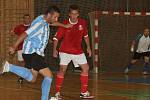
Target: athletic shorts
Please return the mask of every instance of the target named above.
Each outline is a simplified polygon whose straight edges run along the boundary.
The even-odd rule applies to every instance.
[[[144,60],[144,57],[149,57],[150,56],[150,52],[145,52],[141,53],[135,52],[133,58],[134,59],[138,59],[143,58]]]
[[[17,53],[18,61],[21,61],[19,62],[23,61],[24,61],[24,60],[22,56],[22,50],[18,50]]]
[[[46,61],[45,63],[44,57],[41,56],[35,53],[31,54],[22,54],[25,64],[25,67],[29,69],[33,69],[37,71],[39,71],[40,70],[48,67]]]
[[[77,55],[64,53],[62,52],[59,53],[60,61],[60,65],[67,65],[72,61],[75,67],[79,67],[79,65],[86,64],[87,64],[87,62],[86,57],[84,53]]]

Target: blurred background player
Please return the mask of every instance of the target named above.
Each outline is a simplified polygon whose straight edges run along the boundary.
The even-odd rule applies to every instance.
[[[12,29],[14,30],[11,30],[11,33],[15,34],[15,36],[16,34],[18,38],[24,31],[25,31],[30,27],[31,19],[29,14],[25,14],[23,17],[23,23],[18,25],[17,26]],[[18,63],[20,66],[24,66],[24,61],[22,56],[22,52],[23,42],[21,42],[18,47],[17,50]],[[23,81],[23,78],[21,77],[19,77],[18,81],[21,85]]]
[[[135,53],[134,54],[132,59],[128,66],[126,67],[125,72],[125,73],[129,73],[127,72],[131,71],[131,69],[134,63],[141,59],[142,58],[144,59],[144,63],[143,74],[148,74],[149,57],[150,53],[149,50],[150,52],[150,39],[149,32],[149,28],[145,28],[143,33],[142,34],[138,34],[136,37],[136,39],[132,41],[131,50],[131,52]],[[134,51],[136,47],[137,44],[137,48],[136,51]]]

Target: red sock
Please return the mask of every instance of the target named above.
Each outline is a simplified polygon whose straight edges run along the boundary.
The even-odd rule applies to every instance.
[[[86,74],[81,74],[80,78],[81,82],[81,92],[84,93],[87,91],[88,83],[88,74],[84,75]]]
[[[64,78],[65,77],[57,74],[56,79],[56,92],[60,92],[60,89],[62,85]]]

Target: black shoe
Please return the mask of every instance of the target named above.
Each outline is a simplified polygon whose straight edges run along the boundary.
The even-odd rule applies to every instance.
[[[18,82],[20,84],[24,83],[23,82],[23,78],[21,77],[19,77]]]

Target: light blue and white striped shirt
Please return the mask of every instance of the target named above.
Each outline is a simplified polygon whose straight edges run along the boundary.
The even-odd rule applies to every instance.
[[[50,30],[49,25],[44,18],[42,14],[41,16],[38,16],[31,24],[31,25],[29,29],[24,32],[26,32],[28,36],[27,37],[24,41],[23,48],[23,54],[28,54],[37,53],[39,55],[44,56],[44,51],[48,42],[49,38]]]

